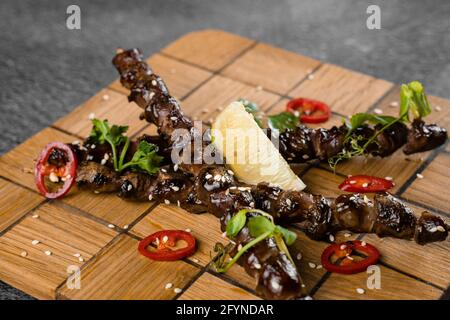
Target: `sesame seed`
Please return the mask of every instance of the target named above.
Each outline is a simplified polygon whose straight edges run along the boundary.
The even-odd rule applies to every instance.
[[[366,204],[370,202],[369,198],[368,198],[365,194],[363,198],[364,200],[364,201]]]
[[[177,186],[172,186],[172,188],[171,186],[172,190],[176,192],[180,190],[181,189]]]
[[[208,113],[209,111],[206,107],[204,110],[203,108],[201,112],[204,113]]]
[[[165,289],[167,290],[172,288],[173,286],[173,284],[172,283],[168,283],[165,285]]]
[[[314,299],[310,296],[307,296],[303,299],[306,300],[312,300]]]
[[[259,84],[256,88],[256,91],[262,91],[263,89],[264,88],[260,85]]]
[[[213,177],[212,176],[211,174],[206,174],[205,177],[205,179],[209,179]]]
[[[185,231],[190,233],[191,231],[192,233],[192,230],[188,228],[186,229],[185,230]]]
[[[296,255],[296,258],[299,262],[302,258],[302,255],[303,254],[299,253]]]
[[[108,228],[111,228],[112,229],[116,227],[112,224],[108,224]]]
[[[79,145],[80,143],[80,141],[78,140],[74,140],[72,143],[72,145]]]
[[[437,231],[437,227],[432,227],[432,228],[428,230],[430,231],[428,232],[433,233]]]
[[[313,80],[315,76],[313,75],[315,74],[309,74],[308,76],[308,80]]]
[[[355,259],[352,257],[348,254],[346,254],[346,258],[353,261]]]
[[[168,240],[168,236],[163,236],[162,241],[163,242],[167,242]]]
[[[192,258],[192,261],[195,263],[199,263],[199,260],[196,258]]]
[[[170,203],[170,201],[166,199],[164,201],[165,204],[169,205]]]
[[[305,284],[301,284],[301,287],[304,288],[307,286]]]
[[[233,176],[234,174],[235,173],[231,170],[227,170],[228,173]]]
[[[393,180],[393,178],[389,176],[386,176],[385,179],[391,181]]]
[[[178,169],[179,165],[177,164],[175,164],[173,168],[173,169],[175,173]]]
[[[123,229],[128,229],[129,227],[128,223],[127,225],[125,225],[124,224]]]
[[[444,232],[446,231],[444,227],[440,225],[436,227],[437,229],[437,231]]]
[[[163,168],[160,170],[165,173],[167,173],[167,170]]]
[[[30,243],[33,245],[36,245],[40,243],[40,241],[38,240],[34,240]]]
[[[443,109],[439,106],[436,106],[435,108],[436,109],[434,110],[438,112],[442,110]]]
[[[346,233],[345,232],[344,237],[351,237],[351,234],[350,233]]]
[[[105,165],[107,161],[106,159],[102,159],[101,162],[102,165]]]
[[[242,244],[239,244],[237,249],[238,251],[242,250]]]
[[[220,175],[215,175],[214,178],[215,181],[220,181],[222,178],[222,176]]]
[[[178,288],[175,288],[174,290],[175,294],[176,292],[177,294],[182,292],[182,289]]]
[[[381,109],[377,108],[375,108],[374,111],[374,113],[379,115],[383,113],[383,111]]]
[[[307,154],[305,154],[301,157],[306,160],[310,158],[309,157]]]
[[[364,241],[362,241],[361,244],[362,246],[366,246],[367,243]]]
[[[52,255],[52,252],[48,250],[44,252],[46,256],[47,255],[48,256]]]
[[[106,94],[105,93],[102,97],[103,100],[106,101],[110,99],[110,96]]]
[[[224,238],[227,236],[227,232],[225,232],[227,231],[223,232],[221,236]]]
[[[96,147],[95,143],[94,145],[93,143],[91,146],[91,149],[95,149]]]
[[[37,214],[35,214],[31,216],[33,217],[31,218],[35,219],[39,218],[39,215]]]
[[[78,257],[79,262],[84,262],[84,258],[80,256],[79,259]]]
[[[334,242],[335,238],[331,233],[329,236],[329,240],[332,242]]]
[[[357,181],[353,180],[349,181],[350,184],[356,184]]]
[[[157,84],[156,80],[152,80],[151,84],[154,86],[158,85]]]
[[[75,253],[73,256],[78,258],[82,256],[81,255],[80,253]]]
[[[365,292],[365,290],[361,288],[357,288],[356,291],[356,292],[360,294],[364,294]]]
[[[347,245],[343,244],[340,246],[340,250],[343,250],[347,248]]]
[[[422,179],[425,177],[421,174],[419,173],[416,174],[417,178]]]
[[[22,251],[21,254],[22,257],[26,257],[27,256],[27,252],[26,251]]]
[[[94,113],[90,113],[88,116],[88,119],[91,120],[95,118],[95,114]]]
[[[289,206],[291,206],[292,202],[289,198],[287,199],[286,200],[286,204]]]
[[[322,269],[322,264],[321,266],[320,264],[316,266],[316,269]]]
[[[363,183],[362,186],[363,188],[367,188],[369,184],[367,183]]]
[[[255,269],[261,269],[261,264],[259,263],[254,263],[253,265]]]
[[[94,190],[95,195],[96,194],[99,194],[101,192],[97,190]]]
[[[180,201],[178,199],[177,201],[177,206],[180,207],[181,205]]]
[[[169,118],[173,121],[176,121],[178,118],[174,116],[173,116]]]
[[[250,202],[249,206],[253,208],[255,207],[255,203],[254,202]]]
[[[310,268],[314,269],[315,267],[316,269],[316,265],[314,263],[310,262],[308,264]]]
[[[390,103],[389,106],[392,107],[398,107],[399,105],[400,104],[396,101],[394,101]]]
[[[151,195],[150,193],[148,197],[149,201],[152,201],[153,197],[152,193]]]
[[[59,177],[55,174],[57,173],[51,172],[49,176],[49,180],[54,183],[60,182],[59,181]]]

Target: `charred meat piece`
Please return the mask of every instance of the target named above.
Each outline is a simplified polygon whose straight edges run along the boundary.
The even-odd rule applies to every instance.
[[[427,243],[440,241],[444,241],[448,235],[448,231],[449,227],[445,223],[442,218],[433,215],[426,211],[423,212],[416,225],[416,228],[414,238],[417,243],[423,245]]]
[[[386,157],[390,155],[403,146],[406,142],[408,133],[408,129],[406,125],[400,122],[398,122],[383,131],[377,136],[376,141],[376,146],[371,152],[372,156]],[[382,126],[376,124],[375,129],[377,131],[381,130]]]
[[[115,171],[105,166],[98,163],[91,161],[86,162],[82,163],[78,166],[76,181],[79,187],[89,189],[98,192],[117,192],[120,188],[120,180],[118,176]]]
[[[424,152],[438,147],[446,142],[447,138],[447,132],[444,128],[440,127],[435,124],[426,124],[421,120],[416,120],[413,121],[412,127],[409,131],[407,137],[407,142],[403,150],[404,153],[408,155],[419,152]]]

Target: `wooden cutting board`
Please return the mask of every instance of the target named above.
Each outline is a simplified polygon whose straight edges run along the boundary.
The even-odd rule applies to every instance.
[[[99,118],[108,118],[111,123],[129,125],[132,136],[156,131],[138,118],[140,109],[127,101],[127,90],[115,81],[63,118],[26,141],[0,158],[0,279],[39,299],[257,299],[254,282],[240,266],[234,266],[227,274],[218,275],[209,268],[213,244],[227,241],[221,237],[218,220],[209,214],[193,215],[175,206],[125,201],[113,195],[96,195],[86,192],[75,191],[62,200],[47,201],[36,192],[33,174],[34,160],[44,145],[52,141],[70,142],[83,139],[90,131],[89,114],[93,113]],[[322,100],[332,106],[333,116],[327,126],[340,123],[342,118],[357,112],[373,111],[376,107],[386,114],[397,114],[399,109],[391,104],[399,98],[398,85],[221,31],[206,30],[188,34],[149,58],[148,62],[166,81],[171,91],[182,103],[184,110],[194,118],[210,121],[219,112],[219,108],[238,98],[245,98],[257,102],[266,112],[275,113],[283,110],[288,99],[299,96]],[[315,299],[439,299],[450,284],[450,241],[422,246],[410,241],[378,238],[372,235],[337,234],[337,241],[359,237],[377,246],[383,255],[379,266],[381,289],[367,289],[368,273],[346,276],[327,273],[322,267],[311,268],[312,264],[319,265],[321,252],[329,244],[310,240],[294,227],[299,236],[293,251],[303,254],[297,265],[310,293]],[[396,184],[394,192],[418,213],[425,209],[449,219],[450,179],[450,151],[449,146],[407,158],[400,151],[386,159],[356,159],[340,165],[334,175],[326,165],[316,166],[302,165],[297,168],[308,187],[308,191],[337,197],[339,184],[346,175],[362,173],[393,177]],[[157,229],[191,229],[199,244],[197,253],[186,261],[170,262],[154,262],[140,256],[137,251],[138,241]],[[431,103],[440,111],[433,112],[429,120],[450,129],[450,101],[430,96]],[[79,267],[81,271],[80,288],[69,275]],[[357,294],[356,288],[366,289],[364,294]],[[173,283],[172,289],[164,289],[167,283]],[[181,293],[175,293],[174,288],[182,289]]]

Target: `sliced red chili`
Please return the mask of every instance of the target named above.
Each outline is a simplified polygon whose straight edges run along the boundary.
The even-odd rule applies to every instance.
[[[373,176],[365,175],[356,175],[354,176],[350,176],[343,181],[339,186],[339,189],[349,192],[367,193],[382,192],[386,191],[392,188],[395,184],[391,181],[386,179]]]
[[[300,112],[300,121],[304,123],[321,123],[325,122],[329,119],[331,115],[331,111],[329,106],[322,102],[315,100],[304,98],[297,98],[288,102],[286,107],[287,111],[293,113]]]
[[[75,181],[78,162],[74,151],[66,144],[59,142],[53,142],[46,145],[42,151],[37,161],[35,168],[35,179],[36,185],[40,193],[46,197],[46,198],[53,199],[62,197],[68,193]],[[49,191],[46,185],[46,177],[50,177],[51,175],[59,180],[63,181],[63,185],[55,191]]]
[[[323,266],[327,271],[343,274],[353,274],[365,271],[370,266],[376,264],[379,259],[380,255],[379,251],[374,246],[362,242],[358,240],[336,244],[333,244],[327,247],[323,252],[321,258],[321,262]],[[355,255],[351,256],[353,252]]]
[[[140,241],[138,249],[141,254],[153,260],[162,261],[171,261],[178,260],[191,255],[196,251],[196,239],[188,232],[180,230],[164,230],[152,234],[141,241]],[[186,242],[186,246],[181,248],[176,248],[178,240]],[[156,247],[150,250],[152,244]]]

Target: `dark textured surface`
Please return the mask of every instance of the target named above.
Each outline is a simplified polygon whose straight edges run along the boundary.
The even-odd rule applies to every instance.
[[[141,47],[148,56],[189,31],[208,28],[222,29],[385,79],[398,83],[414,80],[423,81],[430,93],[450,98],[450,0],[421,1],[332,0],[290,1],[256,0],[213,1],[209,0],[170,1],[166,0],[148,1],[46,1],[0,0],[0,122],[1,128],[0,155],[74,108],[117,77],[110,61],[116,47]],[[78,4],[82,11],[82,30],[71,31],[65,27],[66,9],[69,4]],[[366,25],[366,9],[369,4],[378,4],[381,8],[381,30],[367,30]],[[0,282],[0,299],[28,298]]]

